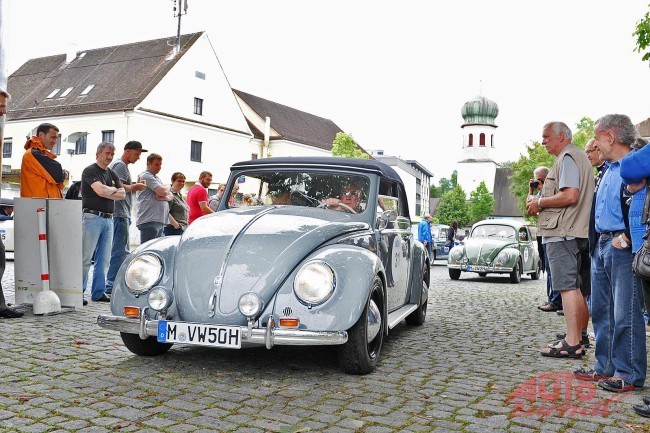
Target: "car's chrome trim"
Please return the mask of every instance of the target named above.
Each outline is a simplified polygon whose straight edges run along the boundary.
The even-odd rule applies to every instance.
[[[240,326],[243,343],[268,346],[269,341],[271,347],[275,345],[340,345],[346,343],[349,335],[344,331],[316,331],[276,328],[273,323],[270,327],[252,328],[250,334],[247,326]],[[136,334],[142,338],[157,337],[159,320],[147,320],[142,308],[141,319],[122,316],[104,315],[99,315],[96,322],[100,327],[114,331]]]
[[[391,329],[393,328],[403,320],[411,313],[418,308],[418,304],[406,304],[397,310],[392,312],[388,314],[388,328]]]
[[[458,269],[464,272],[473,272],[477,273],[482,272],[495,273],[499,273],[512,272],[514,268],[504,267],[486,267],[486,271],[478,271],[472,270],[468,271],[465,265],[446,264],[449,269]],[[483,266],[481,265],[471,265],[474,266]]]

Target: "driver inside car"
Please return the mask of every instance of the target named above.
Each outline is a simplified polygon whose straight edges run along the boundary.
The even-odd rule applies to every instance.
[[[327,208],[339,211],[349,212],[348,208],[352,210],[356,213],[358,213],[362,211],[361,207],[363,191],[358,184],[352,182],[342,188],[338,198],[328,198],[322,201]]]

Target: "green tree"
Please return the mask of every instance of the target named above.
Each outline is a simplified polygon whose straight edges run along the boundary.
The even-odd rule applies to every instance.
[[[594,137],[594,127],[595,121],[587,117],[583,117],[576,125],[576,131],[573,135],[573,143],[579,148],[584,149],[586,144],[590,139]]]
[[[468,224],[470,220],[468,205],[465,198],[466,194],[460,185],[456,185],[453,189],[447,192],[442,198],[436,214],[438,220],[448,225],[453,220],[457,220],[460,226],[464,226]]]
[[[439,197],[443,197],[445,194],[453,189],[457,186],[457,172],[455,169],[452,174],[450,179],[445,178],[441,178],[439,182]]]
[[[489,192],[483,180],[476,189],[470,193],[470,201],[469,210],[470,222],[475,222],[481,220],[490,215],[494,212],[494,198]]]
[[[334,141],[333,139],[332,155],[337,157],[354,158],[369,159],[370,157],[367,153],[363,151],[350,134],[340,132],[336,134]]]
[[[430,185],[429,192],[429,197],[432,198],[436,198],[441,197],[440,188],[435,186],[436,185]]]
[[[650,44],[650,12],[646,12],[644,18],[637,21],[635,30],[632,35],[636,38],[636,43],[634,51],[639,53],[643,53],[642,61],[650,60],[650,52],[646,52]]]

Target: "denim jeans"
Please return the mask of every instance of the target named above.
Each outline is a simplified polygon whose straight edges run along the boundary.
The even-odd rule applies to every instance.
[[[163,224],[159,222],[148,222],[141,224],[137,225],[137,227],[140,231],[141,244],[153,239],[163,236]]]
[[[106,279],[106,293],[111,294],[114,281],[118,271],[125,258],[130,252],[129,228],[130,224],[130,218],[122,217],[113,217],[113,237],[111,254],[110,259],[110,263]]]
[[[631,270],[633,255],[630,249],[622,250],[613,247],[609,236],[600,236],[592,259],[591,268],[592,282],[591,309],[595,338],[596,371],[606,376],[616,376],[636,385],[644,385],[646,374],[646,338],[642,312],[643,304],[641,281]]]
[[[183,230],[179,227],[178,229],[174,228],[172,225],[168,225],[164,227],[163,232],[164,236],[178,235],[182,235],[183,234]]]
[[[103,218],[93,214],[87,213],[83,213],[82,231],[82,240],[83,291],[85,292],[91,260],[94,253],[94,267],[91,294],[91,300],[98,300],[105,292],[106,274],[109,264],[113,233],[113,221],[109,218]]]

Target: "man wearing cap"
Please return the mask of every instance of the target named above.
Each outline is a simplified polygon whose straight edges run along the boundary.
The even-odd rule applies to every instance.
[[[129,164],[133,164],[140,159],[141,153],[147,152],[139,141],[130,141],[124,145],[123,155],[117,160],[112,163],[110,167],[118,176],[126,193],[125,200],[114,201],[113,224],[113,237],[110,261],[106,279],[106,294],[111,294],[114,281],[120,266],[125,258],[130,252],[130,240],[129,229],[131,221],[132,197],[132,192],[142,191],[146,186],[143,180],[137,183],[133,183],[128,167]]]
[[[0,198],[0,221],[13,220],[13,216],[14,204],[13,199],[9,198]]]
[[[432,245],[433,241],[432,237],[430,224],[431,222],[431,217],[429,213],[425,213],[423,218],[418,225],[418,240],[423,243],[427,250],[431,261],[433,260],[433,256]]]
[[[125,199],[125,191],[117,175],[109,167],[114,155],[115,147],[111,142],[103,142],[98,145],[95,163],[85,168],[82,174],[82,206],[83,210],[82,225],[82,253],[83,279],[82,290],[85,292],[91,260],[94,255],[94,268],[91,295],[93,301],[107,302],[111,299],[105,294],[105,284],[106,274],[109,264],[113,233],[113,226],[112,217],[114,209],[114,201]]]
[[[5,250],[4,243],[0,241],[0,318],[18,318],[24,315],[24,313],[15,310],[7,307],[4,296],[1,283],[2,277],[4,273],[6,261],[5,258]],[[10,98],[9,93],[1,89],[0,90],[0,123],[5,119],[1,118],[7,113],[7,103]]]

